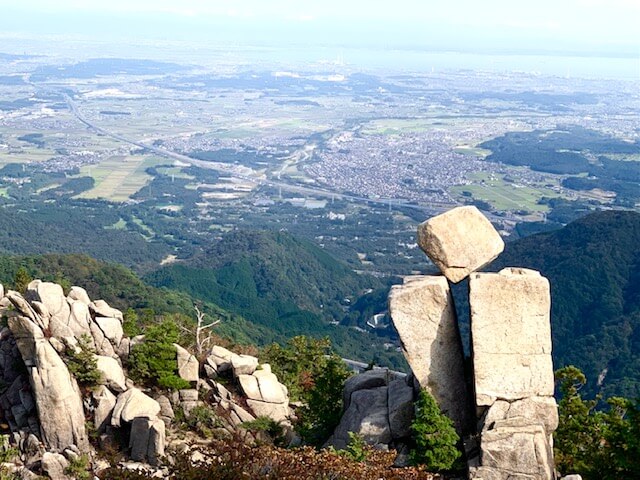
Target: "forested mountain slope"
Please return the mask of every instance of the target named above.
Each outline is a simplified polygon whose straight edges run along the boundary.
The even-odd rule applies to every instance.
[[[588,377],[587,387],[592,393],[596,387],[599,376],[603,377],[602,388],[605,397],[614,394],[632,397],[640,396],[640,214],[626,211],[610,211],[595,213],[571,223],[560,230],[535,235],[507,244],[505,252],[489,267],[494,270],[507,266],[522,266],[539,270],[550,280],[552,295],[552,329],[555,367],[572,364],[580,367]]]

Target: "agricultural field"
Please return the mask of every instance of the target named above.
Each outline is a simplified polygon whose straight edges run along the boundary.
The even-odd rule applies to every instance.
[[[150,182],[154,178],[145,172],[147,168],[167,163],[166,159],[141,155],[131,156],[113,156],[97,164],[82,166],[79,176],[89,176],[93,178],[95,183],[94,188],[80,194],[77,198],[92,199],[104,199],[115,202],[124,202]]]
[[[550,207],[537,203],[542,197],[555,198],[563,196],[558,191],[547,186],[522,185],[508,179],[506,175],[479,173],[472,176],[473,183],[451,187],[450,192],[457,195],[461,198],[468,197],[489,203],[495,210],[504,211],[510,211],[547,212]]]

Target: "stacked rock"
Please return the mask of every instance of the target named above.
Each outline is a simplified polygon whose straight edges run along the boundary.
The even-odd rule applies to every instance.
[[[430,219],[418,227],[418,243],[444,276],[413,276],[405,278],[404,284],[392,288],[389,299],[390,314],[400,337],[404,354],[420,385],[432,394],[442,409],[453,421],[459,433],[467,438],[475,437],[479,440],[477,457],[469,458],[469,478],[479,480],[506,480],[516,478],[535,480],[550,480],[555,477],[551,436],[558,423],[557,407],[553,395],[553,367],[551,357],[550,302],[549,282],[536,271],[520,268],[508,268],[496,273],[474,273],[495,259],[503,251],[504,243],[490,222],[474,207],[460,207]],[[472,379],[465,379],[464,356],[449,282],[457,283],[469,276],[469,295],[471,330]],[[473,401],[469,392],[469,385],[473,391]]]

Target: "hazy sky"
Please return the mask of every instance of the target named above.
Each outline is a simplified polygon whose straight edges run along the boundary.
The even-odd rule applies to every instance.
[[[486,48],[581,51],[586,53],[617,52],[634,55],[640,51],[640,0],[319,0],[99,0],[28,0],[12,1],[0,0],[0,33],[25,32],[138,36],[142,37],[160,35],[168,39],[188,40],[190,36],[211,35],[220,40],[255,42],[263,41],[329,44],[383,45],[397,47],[422,47],[463,49]]]

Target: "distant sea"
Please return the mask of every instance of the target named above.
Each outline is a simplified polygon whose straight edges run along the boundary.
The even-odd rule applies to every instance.
[[[215,66],[224,64],[228,66],[238,65],[245,69],[279,69],[302,70],[311,67],[328,71],[379,71],[405,73],[441,72],[467,70],[501,73],[520,72],[545,76],[555,76],[573,78],[629,80],[640,82],[640,50],[637,56],[617,57],[559,54],[524,54],[482,53],[384,48],[351,48],[312,46],[256,46],[210,42],[183,42],[159,39],[132,43],[128,42],[108,41],[61,35],[27,35],[15,37],[10,34],[0,34],[0,52],[40,54],[79,59],[103,56],[150,59]]]

